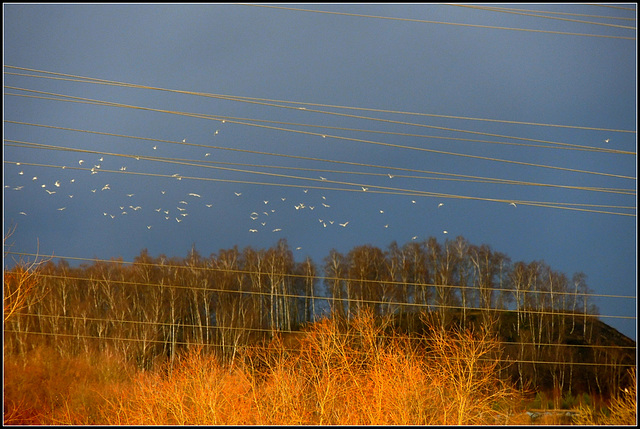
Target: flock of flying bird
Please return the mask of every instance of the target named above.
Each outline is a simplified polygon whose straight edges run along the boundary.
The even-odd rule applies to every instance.
[[[283,231],[283,226],[288,222],[280,220],[277,215],[285,210],[306,211],[317,215],[317,226],[324,228],[339,227],[346,228],[349,224],[348,220],[336,219],[335,213],[326,197],[322,195],[314,200],[311,195],[307,195],[308,189],[303,189],[303,197],[298,197],[293,203],[291,195],[271,201],[263,199],[260,208],[256,207],[249,215],[251,222],[247,231],[254,234],[262,231],[276,233]],[[208,208],[214,207],[212,202],[203,203],[198,201],[203,197],[195,192],[189,192],[178,201],[171,203],[167,201],[160,206],[152,208],[156,220],[180,223],[184,222],[190,214],[188,209],[199,205]],[[56,180],[49,186],[41,181],[37,176],[33,176],[30,181],[40,187],[50,196],[58,195],[58,211],[64,211],[67,207],[66,203],[60,202],[60,197],[70,202],[76,196],[78,191],[69,190],[76,182],[75,178],[69,179],[67,183]],[[106,211],[102,211],[103,216],[111,219],[150,211],[135,203],[135,193],[122,193],[122,199],[117,205]],[[100,156],[90,169],[86,167],[90,163],[80,159],[77,165],[88,169],[91,175],[98,174],[105,157]],[[111,186],[109,182],[89,190],[94,194],[111,191]],[[26,186],[22,184],[17,186],[5,185],[5,188],[11,188],[16,191],[22,190]],[[152,230],[155,220],[149,224],[145,223],[148,230]],[[242,192],[234,192],[235,197],[242,197]],[[24,176],[25,172],[21,169],[17,175]],[[119,171],[126,171],[127,166],[122,166]],[[173,174],[179,180],[183,179],[179,174]],[[439,203],[436,208],[441,208],[445,203]],[[27,212],[21,211],[20,215],[27,216]],[[411,240],[416,240],[419,236],[412,236]],[[389,224],[385,223],[382,227],[389,228]],[[363,192],[367,191],[368,187],[362,187]],[[166,191],[160,190],[161,195],[165,195]],[[442,234],[448,234],[448,230],[443,230]],[[384,210],[380,209],[379,213],[384,214]],[[323,181],[328,179],[320,176]],[[512,207],[518,207],[512,202]],[[415,199],[410,202],[416,204]],[[153,150],[158,148],[154,145]],[[207,152],[206,157],[211,154]],[[390,173],[389,177],[394,178]],[[20,166],[19,162],[15,165]]]

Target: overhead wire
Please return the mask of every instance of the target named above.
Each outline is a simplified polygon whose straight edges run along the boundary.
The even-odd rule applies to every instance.
[[[499,10],[508,10],[521,12],[525,12],[542,13],[550,15],[558,15],[573,16],[594,18],[603,19],[621,20],[632,21],[636,21],[635,18],[622,17],[616,16],[611,16],[595,15],[576,13],[562,12],[543,10],[545,11],[539,10],[526,9],[514,8],[508,8],[496,6],[491,6],[491,8]]]
[[[524,12],[525,11],[520,12],[516,11],[518,9],[503,9],[486,6],[480,6],[465,4],[455,4],[447,3],[448,6],[461,7],[479,10],[490,11],[511,14],[541,18],[546,19],[558,20],[568,22],[603,26],[615,28],[628,29],[636,30],[636,27],[614,24],[596,22],[549,16],[541,15],[537,13],[529,13],[532,11]]]
[[[352,162],[347,162],[351,165],[356,166],[381,168],[386,170],[419,172],[420,173],[453,176],[471,179],[478,179],[470,181],[483,181],[487,183],[527,185],[534,186],[555,187],[569,189],[584,190],[604,192],[636,194],[633,189],[619,189],[549,184],[536,183],[506,179],[501,179],[467,175],[401,168]],[[15,121],[4,121],[7,123],[48,128],[59,130],[79,132],[123,138],[135,139],[181,145],[193,146],[219,150],[236,151],[246,151],[240,149],[192,143],[193,142],[179,142],[161,139],[134,136],[88,130],[84,130],[66,127],[27,123]],[[64,148],[59,146],[38,144],[29,142],[21,142],[13,140],[5,139],[5,142],[19,143],[36,147],[59,148],[62,150],[75,150],[70,148]],[[297,159],[303,159],[331,163],[345,163],[345,161],[338,161],[329,159],[302,157],[292,156]],[[292,155],[283,154],[247,151],[251,153],[281,157],[291,157]],[[95,153],[106,155],[119,156],[120,154],[92,151]],[[367,174],[359,172],[345,172],[353,174]],[[281,166],[276,168],[294,168]],[[323,171],[336,172],[332,170],[320,170]],[[196,159],[191,161],[198,162]]]
[[[299,8],[259,4],[235,3],[236,5],[266,8],[301,12],[325,14],[347,16],[388,20],[432,24],[449,25],[463,27],[505,30],[562,35],[589,37],[609,38],[614,39],[636,40],[636,37],[582,33],[554,31],[550,30],[531,29],[523,28],[507,27],[487,25],[458,23],[406,18],[401,18],[381,16],[352,13],[328,11]]]
[[[62,315],[27,313],[20,313],[21,316],[43,318],[54,318],[74,321],[91,322],[103,322],[149,326],[154,327],[158,326],[163,327],[177,327],[189,329],[198,329],[203,328],[218,331],[223,331],[261,332],[272,334],[275,330],[270,328],[262,328],[235,326],[216,325],[208,324],[200,325],[184,323],[122,319]],[[518,341],[503,341],[502,344],[506,346],[511,346],[515,345],[524,346],[547,347],[557,347],[568,348],[577,347],[587,349],[608,350],[606,349],[623,350],[634,350],[638,348],[631,346],[617,346],[593,344],[576,344],[550,343]],[[286,334],[303,335],[307,333],[307,330],[299,330],[281,329],[275,329],[278,334]],[[425,338],[420,336],[414,336],[409,334],[405,337],[410,340],[420,340]],[[376,337],[383,339],[393,339],[392,335],[381,334]],[[339,333],[338,336],[347,337],[354,334],[344,333]],[[22,331],[12,331],[18,333],[25,333]],[[206,345],[213,346],[218,344],[208,344]],[[92,337],[101,339],[104,337]],[[32,331],[28,333],[38,333]]]
[[[190,264],[155,263],[138,261],[110,260],[95,258],[50,255],[37,253],[5,251],[9,255],[38,258],[45,261],[53,259],[80,261],[97,263],[126,265],[166,269],[183,269],[193,271],[229,273],[248,275],[270,275],[268,271],[237,269],[215,266],[201,266]],[[411,281],[359,279],[355,278],[323,275],[313,275],[275,272],[270,274],[284,277],[305,280],[312,276],[314,280],[331,281],[349,281],[357,283],[378,283],[399,286],[432,287],[446,288],[462,290],[479,290],[479,286],[452,285]],[[589,292],[567,292],[543,290],[515,289],[496,287],[491,287],[491,291],[510,293],[518,292],[524,295],[548,295],[595,298],[636,299],[636,296],[609,294],[600,294]],[[116,283],[144,286],[173,287],[178,288],[237,293],[248,292],[244,290],[235,290],[200,287],[115,280],[107,279]],[[36,273],[40,277],[67,279],[103,281],[103,278],[86,277],[58,276]],[[429,307],[436,304],[420,304],[384,301],[370,301],[374,303],[391,303],[401,305],[421,305]],[[321,299],[328,299],[362,301],[358,299],[322,297],[315,297]],[[286,296],[298,298],[313,298],[314,296],[288,294]],[[271,292],[255,292],[264,295],[271,295]],[[544,312],[541,314],[559,314],[556,312]],[[635,316],[625,316],[625,318],[635,318]],[[468,307],[452,307],[460,309]]]
[[[599,172],[540,164],[475,155],[411,146],[388,143],[350,137],[338,136],[330,136],[337,139],[394,148],[420,151],[445,155],[457,156],[485,161],[502,162],[510,164],[521,165],[539,168],[544,168],[579,173],[590,174],[635,180],[634,177],[609,173]],[[139,110],[150,111],[173,114],[190,117],[220,121],[219,118],[207,115],[181,112],[130,105],[112,102],[93,100],[81,97],[69,96],[20,88],[9,87],[9,88],[32,92],[71,98],[72,101],[76,100],[87,101],[98,104],[113,107],[129,108]],[[228,121],[232,123],[268,129],[322,137],[325,134],[264,125],[237,121]]]
[[[288,178],[299,179],[320,183],[331,183],[351,186],[355,188],[338,188],[305,184],[298,185],[294,184],[263,182],[192,176],[177,173],[172,175],[166,174],[100,169],[100,173],[128,174],[142,176],[172,178],[217,182],[235,183],[270,186],[303,188],[350,192],[365,192],[362,188],[367,188],[366,193],[431,197],[485,201],[510,204],[515,203],[524,205],[605,214],[609,214],[636,217],[634,213],[624,213],[590,209],[581,207],[595,207],[629,209],[635,210],[635,207],[586,204],[582,203],[569,203],[547,202],[479,197],[398,188],[362,183],[345,182],[315,178],[286,175],[281,175],[273,173],[251,171],[251,173]],[[83,171],[91,171],[91,168],[75,167],[68,167],[61,165],[54,165],[24,162],[20,162],[21,165],[53,168],[60,169],[66,168]],[[154,161],[154,157],[149,157],[129,155],[122,155],[131,158]],[[5,160],[4,162],[16,164],[16,161]],[[222,170],[224,167],[214,167]]]
[[[100,84],[140,89],[144,89],[219,99],[234,101],[258,103],[272,107],[295,109],[296,107],[277,104],[281,103],[337,109],[342,110],[356,110],[382,113],[464,120],[523,125],[550,127],[626,133],[636,133],[636,131],[582,126],[553,124],[504,120],[436,114],[369,108],[284,100],[279,100],[241,96],[216,94],[156,87],[75,75],[6,65],[3,67],[8,68],[40,73],[45,75],[27,75],[20,73],[5,72],[3,74],[44,79],[65,80],[74,82]],[[494,135],[500,137],[511,138],[593,150],[616,151],[608,148],[600,148],[534,139],[530,139],[513,136]],[[409,123],[378,118],[348,115],[341,115],[335,112],[317,111],[313,113],[329,114],[353,118],[416,126],[428,126],[423,124]],[[483,135],[492,135],[488,133],[476,132],[469,130],[461,130],[442,127],[444,130],[473,133]]]

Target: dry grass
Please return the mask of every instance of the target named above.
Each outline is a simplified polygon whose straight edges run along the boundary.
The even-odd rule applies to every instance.
[[[522,399],[515,390],[497,378],[499,345],[487,332],[460,332],[446,333],[434,328],[419,342],[400,335],[384,336],[384,324],[364,312],[349,324],[329,319],[314,324],[301,338],[294,349],[278,337],[260,347],[245,350],[233,366],[221,364],[219,360],[199,350],[193,350],[174,362],[174,367],[165,366],[146,372],[126,370],[121,361],[114,358],[58,358],[48,349],[37,350],[21,363],[5,358],[5,424],[199,425],[461,425],[516,424],[514,409]],[[620,403],[625,413],[629,410],[628,397]]]

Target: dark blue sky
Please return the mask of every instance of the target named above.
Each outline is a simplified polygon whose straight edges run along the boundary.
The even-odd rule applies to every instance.
[[[518,261],[540,260],[569,276],[582,271],[595,294],[627,296],[632,298],[597,297],[603,320],[636,339],[637,229],[636,224],[637,74],[635,3],[603,6],[570,4],[500,5],[501,11],[435,4],[325,4],[285,5],[334,14],[239,5],[149,5],[3,4],[4,111],[3,220],[5,233],[15,225],[12,251],[80,258],[133,258],[145,247],[152,255],[185,256],[193,244],[204,257],[233,246],[267,248],[285,236],[298,261],[309,255],[319,265],[332,247],[344,253],[361,244],[385,246],[434,236],[441,242],[461,235],[474,245],[486,244]],[[134,84],[135,88],[31,76],[57,77],[28,69]],[[63,101],[45,92],[121,104],[113,106]],[[545,11],[546,18],[531,16],[534,10]],[[17,141],[51,146],[36,148]],[[223,95],[212,99],[195,93]]]

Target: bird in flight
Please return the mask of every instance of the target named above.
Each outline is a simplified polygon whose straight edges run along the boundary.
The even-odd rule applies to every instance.
[[[438,208],[444,205],[444,203],[439,203]]]
[[[255,230],[257,229],[249,229],[249,232],[254,232],[254,233],[259,231]]]
[[[81,159],[81,160],[78,161],[79,165],[83,165],[81,164],[85,161]]]
[[[201,196],[198,194],[194,193],[190,193],[187,195],[196,197],[200,198]]]
[[[516,203],[512,202],[509,204],[515,207],[517,207]]]
[[[366,187],[362,187],[363,192],[364,191],[367,191],[369,189]]]
[[[608,138],[604,140],[605,143],[609,143],[610,139]]]
[[[53,184],[57,187],[60,187],[60,183],[61,182],[57,181]]]
[[[62,208],[58,208],[57,210],[61,211],[66,209],[66,207],[60,207]]]
[[[49,195],[54,194],[57,192],[55,191],[50,191],[47,189],[44,190],[49,194]]]
[[[234,192],[236,196],[241,196],[242,194],[243,193],[235,192]]]
[[[444,230],[443,232],[444,234],[448,234],[448,231]]]
[[[348,221],[344,223],[339,223],[340,226],[345,227],[346,227],[349,222]]]

